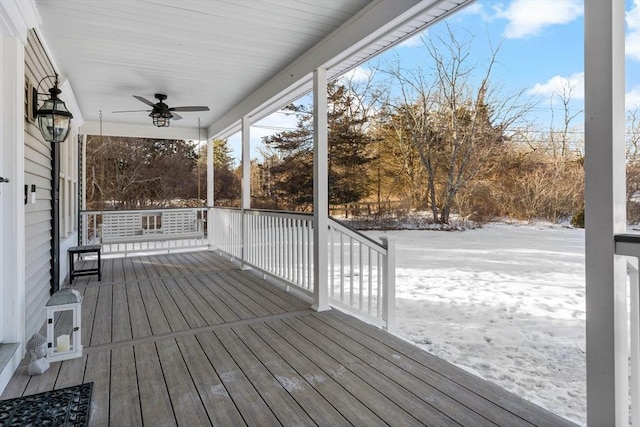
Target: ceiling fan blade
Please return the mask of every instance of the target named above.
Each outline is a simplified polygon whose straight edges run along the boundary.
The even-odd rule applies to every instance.
[[[170,111],[194,112],[201,111],[209,111],[209,107],[205,106],[183,106],[181,107],[173,107],[169,108],[169,112]]]
[[[133,95],[132,95],[133,97],[142,102],[152,107],[155,107],[155,103],[152,102],[148,100],[141,96]]]
[[[120,110],[118,111],[112,111],[112,113],[123,113],[140,112],[150,112],[153,110]]]
[[[172,116],[171,120],[181,120],[182,118],[183,117],[178,114],[174,112],[171,112]]]

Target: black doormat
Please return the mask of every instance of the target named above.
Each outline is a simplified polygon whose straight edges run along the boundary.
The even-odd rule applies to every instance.
[[[0,426],[5,427],[15,426],[28,427],[38,427],[42,426],[53,427],[86,427],[89,421],[92,389],[93,383],[89,383],[22,397],[0,401]]]

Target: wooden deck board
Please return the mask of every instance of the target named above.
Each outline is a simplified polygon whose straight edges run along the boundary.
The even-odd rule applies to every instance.
[[[131,332],[133,338],[139,338],[152,335],[151,328],[142,296],[138,283],[139,282],[131,282],[126,284],[127,301],[129,309]]]
[[[112,342],[112,318],[113,286],[100,286],[96,305],[90,344],[93,345],[99,345]]]
[[[156,349],[156,345],[152,343],[139,344],[134,346],[135,356],[135,361],[137,376],[141,379],[138,383],[141,406],[141,411],[144,424],[155,426],[174,426],[176,423],[171,401],[166,385]]]
[[[151,282],[153,288],[159,303],[170,327],[171,331],[177,331],[189,329],[189,325],[179,308],[167,289],[167,281],[172,283],[168,283],[169,286],[176,283],[169,279],[158,279]]]
[[[301,426],[310,425],[315,425],[313,421],[309,416],[291,396],[285,389],[264,366],[259,359],[254,356],[232,330],[227,329],[215,332],[216,336],[258,392],[282,425],[296,425]]]
[[[166,289],[170,297],[172,298],[187,324],[187,328],[196,328],[208,325],[194,304],[195,302],[186,296],[185,291],[189,287],[180,277],[175,279],[164,279]]]
[[[84,288],[81,288],[83,292],[83,299],[81,307],[82,308],[81,319],[81,339],[84,346],[88,345],[90,343],[92,334],[97,301],[98,299],[99,288],[95,287],[88,287]]]
[[[346,390],[339,382],[333,379],[330,375],[315,364],[284,337],[279,334],[266,324],[257,324],[250,327],[260,336],[279,354],[283,357],[286,361],[308,384],[314,388],[345,418],[353,425],[361,424],[368,426],[383,426],[388,425],[353,395]]]
[[[434,418],[434,410],[447,415],[459,424],[466,425],[474,423],[478,426],[493,426],[498,425],[488,419],[479,416],[479,414],[429,384],[424,382],[376,354],[367,347],[358,343],[340,331],[333,328],[329,329],[328,325],[311,316],[306,316],[301,321],[340,346],[336,352],[338,356],[343,355],[340,360],[345,360],[361,374],[363,379],[370,378],[370,384],[380,391],[386,382],[385,377],[392,379],[403,389],[399,394],[399,399],[406,399],[407,403],[403,403],[402,406],[414,406],[425,410],[415,410],[411,414],[424,422]],[[525,425],[521,421],[519,425]],[[519,424],[513,423],[514,426]]]
[[[530,423],[499,406],[487,400],[452,381],[447,379],[427,366],[421,364],[401,354],[393,348],[375,339],[356,329],[351,328],[349,337],[360,345],[356,347],[351,347],[354,351],[367,353],[372,352],[369,357],[375,357],[374,354],[380,357],[387,363],[395,365],[396,369],[401,369],[423,383],[437,385],[438,391],[447,396],[456,396],[460,403],[487,419],[498,425],[521,426],[530,426]],[[333,327],[336,332],[342,329],[344,324],[333,316],[313,317]]]
[[[250,309],[254,316],[265,316],[271,314],[277,314],[287,311],[282,308],[268,299],[254,289],[240,283],[237,278],[226,273],[220,273],[217,277],[221,280],[218,282],[222,289],[224,289],[230,294],[238,296],[242,301],[243,305]]]
[[[301,376],[276,352],[264,342],[257,333],[248,326],[233,327],[233,330],[252,354],[260,354],[259,360],[269,372],[261,374],[268,377],[267,381],[277,380],[283,387],[316,424],[327,426],[349,425],[349,423],[314,387]],[[258,360],[248,362],[256,364]]]
[[[182,352],[185,362],[206,410],[213,425],[228,426],[239,426],[246,425],[242,416],[218,376],[195,336],[188,336],[186,337],[181,337],[176,340]]]
[[[186,299],[192,306],[194,310],[206,325],[211,325],[225,322],[223,320],[203,296],[199,294],[193,285],[184,277],[180,277],[173,280],[182,291]],[[188,309],[183,308],[183,312],[184,314]]]
[[[572,426],[570,422],[552,414],[372,326],[333,310],[317,314],[309,309],[309,304],[249,271],[245,271],[215,253],[203,251],[145,257],[105,258],[102,283],[94,276],[83,277],[73,284],[83,293],[82,336],[85,353],[81,358],[54,363],[43,376],[27,376],[27,360],[22,362],[1,397],[10,398],[94,381],[91,426],[151,425],[156,426],[194,425],[249,426],[293,425],[372,426],[394,425],[539,426]]]
[[[83,381],[87,359],[87,355],[83,355],[82,357],[61,362],[61,363],[54,389],[60,389],[83,383]]]
[[[395,382],[388,382],[360,366],[354,357],[344,351],[337,345],[311,328],[296,320],[287,319],[282,321],[299,335],[298,342],[307,347],[311,345],[316,346],[311,352],[314,361],[325,369],[334,379],[338,379],[353,395],[360,396],[364,403],[386,422],[392,425],[400,420],[403,425],[412,426],[424,425],[421,419],[427,419],[432,423],[445,426],[460,425],[447,416],[420,403],[418,399],[410,395]],[[300,342],[301,337],[304,341]]]
[[[23,393],[26,395],[36,394],[54,389],[54,385],[57,378],[61,363],[57,362],[51,364],[49,369],[44,373],[42,375],[32,376],[27,385]]]
[[[126,285],[124,284],[116,284],[112,286],[112,319],[108,320],[112,323],[112,342],[129,340],[132,339],[132,331]]]
[[[159,334],[171,332],[171,328],[160,303],[153,288],[153,282],[147,281],[139,281],[138,284],[142,298],[144,302],[145,308],[151,329],[153,334]]]
[[[201,276],[193,276],[185,278],[191,285],[206,302],[210,305],[217,315],[221,318],[223,322],[232,322],[240,319],[240,317],[222,300],[205,285],[206,279]]]
[[[111,352],[112,357],[111,376],[110,405],[110,409],[109,420],[111,425],[134,426],[138,426],[142,425],[142,416],[140,406],[140,397],[138,389],[138,381],[133,346],[114,348]]]
[[[190,376],[181,352],[175,340],[163,340],[156,343],[159,357],[176,419],[178,425],[191,426],[196,426],[209,425],[210,421],[196,388]]]
[[[110,381],[111,369],[110,365],[111,359],[111,352],[99,352],[87,355],[87,360],[84,379],[84,382],[93,382],[91,413],[89,425],[98,427],[102,426],[109,425],[110,388],[111,384]]]
[[[231,397],[248,425],[278,425],[279,423],[272,411],[259,394],[236,363],[213,333],[197,335],[198,340],[204,351],[211,363],[215,368],[219,377],[227,392]]]
[[[492,402],[510,412],[519,416],[534,425],[551,427],[574,426],[570,421],[555,415],[529,402],[519,398],[490,382],[482,380],[461,369],[453,367],[449,363],[430,354],[416,347],[397,337],[389,335],[378,329],[337,311],[332,311],[328,315],[339,319],[346,325],[355,330],[361,331],[392,347],[398,352],[420,362],[425,367],[436,370],[441,376],[451,379],[464,388],[472,391],[477,395]]]

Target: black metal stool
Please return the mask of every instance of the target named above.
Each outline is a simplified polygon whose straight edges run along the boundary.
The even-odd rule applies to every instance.
[[[101,280],[101,245],[86,245],[84,246],[76,246],[68,249],[69,257],[69,264],[70,284],[72,284],[75,277],[89,275],[97,274],[100,282]],[[97,253],[97,262],[98,260],[97,268],[90,268],[78,270],[74,270],[75,255],[86,254],[88,253]]]

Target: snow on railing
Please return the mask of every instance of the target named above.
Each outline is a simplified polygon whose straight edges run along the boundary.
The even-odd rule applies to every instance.
[[[628,312],[629,326],[628,331],[629,335],[628,346],[630,365],[629,373],[630,393],[630,397],[629,416],[631,425],[636,426],[640,426],[640,280],[638,272],[638,265],[640,258],[640,235],[628,234],[615,235],[616,249],[616,254],[628,257],[627,266],[627,272],[629,279],[629,295]],[[627,406],[627,402],[620,402],[621,405]]]
[[[243,210],[215,207],[213,215],[213,246],[241,263],[276,278],[312,297],[314,291],[313,230],[313,217],[309,214],[255,210]],[[395,321],[395,264],[393,243],[384,239],[382,244],[375,242],[362,234],[350,229],[330,218],[328,230],[328,289],[329,301],[332,306],[364,318],[392,331]]]
[[[146,252],[167,252],[208,246],[206,235],[206,221],[207,207],[199,208],[175,208],[157,209],[81,211],[81,221],[79,241],[80,245],[102,244],[102,254],[124,254]]]

